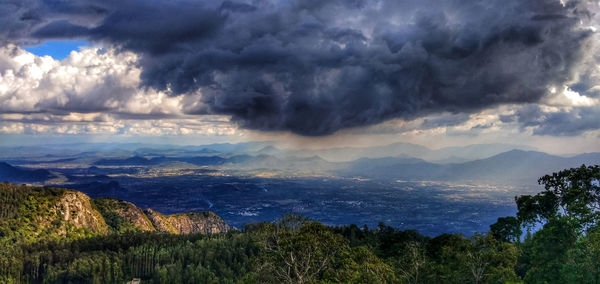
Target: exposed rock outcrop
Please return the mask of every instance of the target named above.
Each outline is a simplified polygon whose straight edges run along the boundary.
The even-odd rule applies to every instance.
[[[168,221],[182,234],[192,234],[196,233],[213,234],[230,231],[230,227],[218,216],[215,213],[208,211],[202,212],[194,212],[182,214],[166,215]]]
[[[155,227],[158,231],[179,234],[194,234],[196,233],[211,234],[226,232],[231,229],[220,217],[212,212],[207,211],[201,212],[193,212],[181,214],[164,215],[151,209],[146,209],[145,212]]]
[[[95,205],[104,218],[111,229],[116,232],[122,232],[135,230],[140,231],[156,231],[175,234],[193,234],[197,233],[208,234],[215,234],[229,231],[230,227],[217,215],[212,212],[194,212],[170,215],[164,215],[152,209],[147,209],[143,210],[137,207],[132,203],[112,198],[99,198],[94,200]]]
[[[92,206],[90,197],[81,192],[68,190],[60,197],[58,201],[51,209],[55,216],[50,215],[50,219],[58,217],[63,221],[58,235],[65,235],[67,232],[67,227],[71,225],[78,229],[85,229],[93,233],[105,234],[108,230],[108,227],[102,215],[96,210]],[[55,220],[46,220],[51,222]]]
[[[143,211],[132,203],[129,202],[111,198],[96,198],[94,202],[101,214],[104,216],[107,223],[114,231],[124,231],[131,229],[142,231],[155,231],[155,229],[151,222]]]
[[[136,231],[156,231],[175,234],[193,234],[197,233],[208,234],[213,234],[226,232],[231,229],[220,217],[211,212],[194,212],[170,215],[164,215],[152,209],[147,209],[143,210],[137,207],[132,203],[112,198],[100,198],[94,199],[94,203],[110,228],[115,232]]]
[[[40,238],[79,238],[112,233],[121,233],[135,231],[156,231],[175,234],[213,234],[226,232],[231,229],[220,217],[211,212],[197,212],[169,215],[164,215],[151,209],[142,210],[132,203],[111,198],[92,199],[82,192],[58,188],[46,188],[0,183],[0,237],[12,238],[14,242],[34,242]]]
[[[180,234],[180,230],[179,230],[172,225],[164,215],[159,212],[155,211],[151,209],[145,209],[144,212],[148,217],[157,231],[175,234]]]

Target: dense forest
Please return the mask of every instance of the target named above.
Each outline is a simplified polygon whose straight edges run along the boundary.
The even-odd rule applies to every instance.
[[[138,277],[144,283],[522,283],[600,283],[600,230],[598,226],[600,203],[600,166],[582,166],[544,176],[538,181],[546,189],[536,195],[516,196],[517,215],[500,218],[487,232],[468,237],[458,234],[446,234],[428,238],[415,231],[401,231],[381,223],[375,228],[359,227],[355,225],[333,227],[296,215],[287,215],[272,223],[252,223],[239,230],[231,230],[225,233],[179,235],[162,232],[145,232],[133,226],[126,226],[114,215],[107,228],[97,227],[93,230],[81,229],[57,221],[50,224],[39,224],[39,215],[47,214],[56,198],[65,192],[60,189],[40,188],[33,190],[28,187],[2,184],[0,191],[0,283],[124,283]]]

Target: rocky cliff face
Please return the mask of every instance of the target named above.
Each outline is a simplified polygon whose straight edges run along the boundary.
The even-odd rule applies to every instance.
[[[204,211],[206,212],[194,212],[181,214],[165,215],[150,209],[144,211],[148,215],[154,226],[158,231],[179,234],[193,234],[197,233],[208,234],[215,234],[229,231],[231,228],[217,215],[212,212]]]
[[[160,213],[151,209],[145,209],[144,212],[148,217],[157,231],[175,234],[181,234],[180,230],[175,227],[168,221],[167,217]]]
[[[34,242],[41,238],[47,239],[78,238],[94,235],[100,235],[108,233],[108,227],[102,215],[96,210],[88,196],[80,192],[63,189],[35,187],[5,183],[0,183],[0,190],[0,237],[9,238],[13,242]]]
[[[106,221],[109,227],[115,232],[138,231],[155,231],[176,234],[193,234],[197,233],[210,234],[226,232],[231,229],[220,217],[211,212],[194,212],[181,214],[165,215],[151,209],[147,209],[143,210],[137,207],[132,203],[111,198],[99,198],[94,200],[95,205]]]
[[[104,217],[108,225],[114,230],[120,232],[129,230],[150,231],[156,231],[151,222],[143,211],[132,203],[129,202],[111,198],[98,198],[93,200],[98,210]]]
[[[63,195],[58,200],[51,210],[49,210],[55,214],[49,216],[50,222],[54,221],[56,223],[55,218],[59,218],[62,222],[59,231],[59,235],[67,235],[68,227],[72,226],[77,229],[84,229],[90,232],[100,234],[104,234],[108,232],[108,227],[102,215],[96,210],[92,206],[90,197],[81,192],[75,191],[65,191]]]
[[[231,229],[220,217],[211,212],[199,212],[170,215],[164,215],[151,209],[143,210],[128,202],[110,198],[93,199],[81,192],[63,189],[34,187],[4,183],[0,183],[0,238],[11,238],[15,242],[33,242],[41,238],[78,238],[93,235],[102,235],[110,233],[120,233],[132,231],[156,231],[177,234],[192,234],[196,233],[211,234],[226,232]]]
[[[168,215],[167,219],[174,227],[178,229],[181,234],[192,234],[196,233],[213,234],[230,231],[230,227],[218,216],[212,212],[206,211],[204,212],[194,212],[182,214]]]

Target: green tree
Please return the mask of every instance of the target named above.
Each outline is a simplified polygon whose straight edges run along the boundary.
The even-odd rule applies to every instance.
[[[588,231],[587,235],[579,239],[571,249],[567,252],[566,261],[563,265],[560,272],[563,276],[565,283],[600,283],[600,232],[596,229]]]
[[[425,273],[424,273],[429,261],[426,254],[425,248],[423,244],[419,242],[411,242],[407,244],[403,254],[399,262],[399,266],[400,278],[406,283],[422,283],[422,279]]]
[[[262,245],[262,254],[259,259],[259,271],[266,275],[273,275],[279,282],[288,283],[309,283],[320,278],[322,273],[329,269],[339,253],[348,247],[344,239],[339,235],[333,233],[325,226],[318,222],[308,221],[303,217],[288,215],[275,224],[265,225],[264,230],[258,235],[262,237],[260,241]]]
[[[566,216],[551,219],[542,229],[534,234],[531,239],[524,243],[524,250],[528,250],[528,260],[529,266],[524,279],[526,283],[563,283],[566,281],[561,273],[562,266],[568,262],[568,257],[567,252],[572,249],[578,237],[577,231],[573,219]]]
[[[321,280],[328,283],[393,283],[397,282],[392,268],[377,257],[368,247],[361,246],[355,247],[346,247],[338,254],[331,267],[324,274]]]
[[[572,217],[572,219],[578,227],[585,228],[593,226],[597,223],[600,207],[600,169],[599,165],[587,167],[583,164],[581,167],[569,169],[541,177],[538,181],[546,190],[534,196],[526,195],[521,196],[516,199],[518,210],[517,216],[523,222],[529,225],[540,222],[547,222],[552,219],[562,216],[567,216]]]
[[[600,205],[600,166],[582,166],[575,168],[567,169],[539,178],[538,183],[544,186],[544,191],[532,196],[526,195],[516,198],[518,211],[517,215],[519,220],[531,228],[536,224],[543,224],[542,229],[536,232],[524,242],[518,266],[519,271],[525,274],[525,281],[529,283],[547,283],[586,282],[596,276],[587,277],[590,273],[594,273],[596,265],[586,263],[586,257],[576,257],[593,254],[594,243],[587,240],[593,240],[593,233],[598,224]],[[597,258],[590,263],[599,262]]]
[[[490,230],[494,237],[498,240],[505,242],[519,242],[520,238],[522,234],[521,223],[519,219],[515,217],[499,217],[496,223],[495,223],[490,226]]]
[[[472,283],[504,283],[518,280],[514,270],[517,260],[517,250],[514,244],[499,241],[490,233],[484,235],[476,234],[471,238],[471,243],[466,252],[462,257],[463,261],[466,265]]]

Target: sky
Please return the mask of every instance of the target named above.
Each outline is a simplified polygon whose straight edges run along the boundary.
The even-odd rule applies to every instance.
[[[40,56],[49,56],[57,60],[61,60],[69,56],[72,51],[78,52],[80,48],[89,46],[86,41],[72,40],[48,40],[50,41],[39,42],[41,43],[31,46],[24,46],[23,48],[27,51],[35,55]]]
[[[0,146],[80,142],[139,142],[181,144],[202,144],[219,142],[276,141],[291,147],[327,147],[380,145],[400,141],[420,144],[433,148],[481,143],[505,143],[529,145],[551,153],[574,153],[600,151],[600,80],[597,35],[599,3],[592,1],[517,0],[495,1],[469,0],[407,0],[335,0],[331,1],[293,0],[203,1],[164,0],[98,1],[10,0],[0,2]]]

